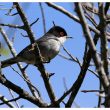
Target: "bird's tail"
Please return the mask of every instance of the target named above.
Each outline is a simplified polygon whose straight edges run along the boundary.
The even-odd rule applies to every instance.
[[[8,60],[1,61],[1,68],[4,68],[13,64],[17,63],[17,58],[15,56],[14,58],[6,59]]]

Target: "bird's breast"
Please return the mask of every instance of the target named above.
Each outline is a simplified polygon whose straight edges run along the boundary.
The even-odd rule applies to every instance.
[[[51,39],[47,41],[48,45],[48,48],[51,50],[58,52],[60,49],[60,42],[56,40],[52,39]]]
[[[57,41],[53,39],[48,40],[47,42],[45,42],[44,46],[45,44],[45,50],[43,52],[41,49],[42,56],[44,56],[45,60],[49,60],[48,59],[50,60],[54,58],[58,53],[60,49],[60,43]]]

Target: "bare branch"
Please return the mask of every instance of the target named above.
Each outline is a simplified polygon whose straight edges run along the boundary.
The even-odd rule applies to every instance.
[[[13,16],[10,14],[15,7],[15,5],[12,5],[12,6],[9,10],[7,14],[4,15]]]
[[[100,77],[104,87],[105,87],[105,89],[108,87],[109,83],[108,79],[105,74],[104,70],[100,62],[100,60],[96,52],[95,46],[90,33],[89,31],[90,31],[88,26],[85,20],[85,17],[83,11],[82,13],[82,8],[80,3],[76,3],[75,6],[76,4],[77,9],[76,9],[80,19],[82,23],[81,23],[83,30],[85,34],[85,37],[88,43],[88,45],[89,45],[91,50],[94,55],[93,58],[95,63]],[[66,107],[71,107],[72,104],[76,94],[75,94],[73,90],[68,101],[66,105]],[[86,75],[83,75],[83,79],[84,77]],[[80,86],[79,84],[78,88]]]
[[[97,8],[91,6],[86,4],[87,3],[82,3],[82,6],[88,11],[97,15],[99,14],[99,12]]]
[[[103,93],[105,91],[99,90],[81,90],[81,92],[85,93],[92,92],[96,92]]]
[[[71,58],[68,58],[60,54],[58,55],[60,56],[71,61],[73,61],[79,64],[79,65],[81,69],[83,64],[78,60],[78,58],[73,57],[67,49],[62,45],[62,46],[64,50],[69,56]],[[87,70],[94,74],[98,79],[99,77],[98,75],[97,72],[95,72],[92,70],[88,68]],[[85,58],[86,58],[86,57],[85,56]]]
[[[77,11],[78,14],[82,23],[81,23],[85,36],[86,39],[90,48],[91,48],[91,52],[92,51],[94,55],[92,56],[95,64],[98,71],[99,75],[101,78],[102,83],[105,89],[107,89],[107,88],[109,84],[108,78],[107,78],[102,65],[99,57],[96,51],[96,49],[91,35],[90,32],[89,28],[86,22],[84,14],[82,10],[81,4],[80,3],[76,3]]]
[[[81,23],[79,18],[76,16],[72,14],[66,10],[62,7],[55,4],[54,3],[46,2],[47,5],[63,13],[69,17],[70,18],[79,23]],[[96,29],[89,25],[90,30],[91,30],[96,33],[99,34],[100,34],[100,31]]]
[[[5,101],[5,103],[3,102],[4,103],[0,103],[0,105],[4,105],[3,104],[11,102],[16,101],[20,99],[20,97],[15,98],[10,100]]]
[[[101,107],[102,102],[102,98],[99,94],[98,101],[98,107]],[[100,91],[103,91],[103,87],[101,81],[99,80],[100,82],[100,86],[99,84],[100,88],[99,86]]]
[[[30,82],[26,79],[17,71],[11,66],[11,67],[13,70],[14,71],[25,81],[33,87],[37,92],[40,98],[41,98],[41,95],[38,89]],[[23,67],[23,69],[24,69],[24,68]]]
[[[99,14],[100,12],[99,16],[100,20],[100,25],[99,29],[101,33],[101,38],[100,36],[101,42],[101,59],[103,62],[104,69],[106,74],[109,75],[108,66],[108,43],[106,33],[106,26],[107,26],[106,22],[106,18],[104,12],[104,6],[103,5],[105,4],[101,3],[100,2],[99,9]]]
[[[7,102],[10,101],[4,97],[5,96],[0,95],[0,100],[2,100],[4,104],[5,104],[12,108],[16,108],[11,102]]]
[[[98,2],[99,6],[98,8],[96,3],[88,3],[88,5],[81,3],[75,3],[75,6],[73,10],[77,14],[74,14],[60,6],[54,3],[46,3],[48,6],[54,8],[56,12],[57,10],[65,15],[75,22],[81,24],[83,32],[84,32],[84,36],[86,40],[85,44],[85,48],[83,56],[83,62],[73,55],[62,45],[63,48],[69,57],[65,57],[65,56],[60,54],[61,57],[70,61],[78,63],[80,67],[80,72],[78,76],[71,86],[70,85],[69,89],[66,87],[65,80],[64,83],[66,91],[57,99],[55,95],[54,90],[51,85],[50,78],[56,73],[49,73],[47,72],[43,63],[47,63],[43,61],[42,56],[39,49],[37,42],[36,44],[35,36],[32,31],[31,27],[38,21],[38,19],[33,22],[34,23],[29,23],[28,18],[26,18],[24,11],[20,5],[19,3],[15,2],[12,7],[7,14],[8,16],[12,16],[18,14],[20,17],[23,24],[22,26],[18,25],[10,24],[1,23],[0,26],[7,26],[10,28],[21,29],[22,29],[27,32],[24,36],[22,33],[22,36],[27,37],[29,37],[31,45],[32,45],[35,51],[35,55],[39,58],[34,60],[36,60],[36,64],[35,65],[40,73],[43,80],[46,91],[51,102],[49,104],[44,102],[42,99],[40,94],[39,93],[39,89],[37,92],[37,88],[30,82],[30,80],[25,71],[27,70],[28,65],[24,67],[23,68],[19,62],[18,65],[23,75],[23,76],[15,69],[12,67],[13,71],[14,71],[21,76],[23,80],[27,83],[29,88],[31,92],[31,94],[27,93],[27,91],[19,86],[18,86],[7,79],[4,75],[0,74],[0,82],[3,85],[10,88],[16,93],[19,95],[19,98],[13,97],[13,99],[6,101],[6,103],[11,103],[12,101],[16,101],[17,99],[22,98],[33,103],[34,104],[39,107],[60,107],[60,104],[63,103],[65,107],[72,107],[73,104],[78,92],[79,91],[87,72],[89,71],[93,73],[98,78],[100,82],[100,86],[99,90],[83,90],[82,92],[86,93],[91,92],[98,92],[98,103],[97,107],[101,107],[102,106],[102,98],[106,99],[105,100],[103,104],[105,107],[110,107],[110,80],[108,68],[110,61],[109,62],[108,51],[108,43],[110,39],[109,36],[109,31],[107,31],[107,25],[109,25],[110,19],[109,21],[110,16],[108,12],[109,12],[109,7],[110,9],[109,3],[99,3]],[[16,56],[16,51],[14,55],[13,41],[12,43],[8,38],[4,37],[6,33],[4,33],[2,28],[0,27],[0,30],[1,34],[5,39],[10,49],[13,56]],[[44,14],[44,10],[45,11],[42,6],[44,4],[40,3],[39,2],[40,10],[41,10],[44,32],[45,34],[46,32],[46,27],[45,25],[46,21]],[[101,53],[100,55],[98,54],[96,49],[96,45],[100,37],[101,40],[99,41],[101,48]],[[96,67],[96,71],[94,71],[88,66],[91,66],[91,61],[92,57],[94,62],[92,66]],[[11,13],[13,9],[17,10],[15,14],[11,14]],[[2,62],[0,62],[0,72],[1,74],[1,68]],[[89,25],[89,23],[91,23],[94,25]],[[5,102],[0,103],[1,104],[5,104]],[[55,26],[55,24],[53,21],[53,25]]]
[[[24,13],[22,9],[18,3],[16,2],[13,3],[13,4],[16,8],[23,22],[25,29],[29,36],[31,43],[34,43],[35,42],[35,38],[32,31],[31,32],[31,28]]]
[[[51,101],[54,102],[56,99],[54,92],[50,83],[47,76],[47,71],[46,73],[45,68],[42,62],[42,61],[41,57],[42,59],[38,46],[37,42],[35,45],[35,52],[36,56],[38,56],[40,57],[36,59],[36,62],[39,62],[38,66],[37,64],[38,69],[40,72],[42,76],[45,86]],[[25,29],[30,39],[31,43],[31,44],[35,43],[35,38],[32,31],[31,32],[31,28],[23,11],[19,4],[16,2],[12,3],[17,6],[16,7],[16,8],[23,22],[25,27],[27,27]]]
[[[101,58],[103,62],[103,66],[106,74],[109,80],[109,72],[108,63],[109,65],[108,60],[108,44],[106,32],[106,28],[107,26],[106,21],[106,17],[104,8],[104,4],[103,3],[99,3],[99,9],[100,15],[99,13],[100,23],[100,29],[99,27],[101,34],[101,38],[100,36],[101,42]],[[110,107],[110,98],[109,100],[110,94],[110,84],[109,86],[105,92],[107,96],[105,98],[105,102],[104,103],[105,107]],[[104,89],[105,91],[105,88]]]
[[[81,3],[82,5],[83,10],[84,8],[84,12],[86,17],[95,27],[96,28],[97,28],[97,24],[94,18],[94,13],[91,12],[87,10],[87,7],[90,7],[92,11],[93,9],[94,11],[94,8],[93,3]]]
[[[72,86],[66,93],[63,94],[61,98],[59,98],[59,101],[63,100],[68,94],[70,94],[71,91],[73,91],[72,94],[73,92],[72,97],[73,95],[73,100],[74,100],[78,92],[85,77],[87,70],[89,66],[89,64],[91,60],[91,50],[89,49],[87,53],[87,56],[86,54],[84,59],[85,59],[83,62],[82,67],[80,71],[80,73],[76,81],[75,80],[75,84],[74,82]],[[94,43],[97,44],[98,39],[98,35],[96,34],[94,38]],[[65,106],[68,107],[68,105]]]
[[[22,36],[24,37],[28,37],[28,35],[25,35],[21,33]]]
[[[85,15],[90,22],[97,28],[97,24],[93,18],[88,14],[86,12],[86,15]]]
[[[40,8],[42,16],[43,27],[44,29],[44,35],[46,32],[46,27],[45,16],[43,8],[42,3],[39,3]]]
[[[24,26],[15,25],[11,24],[6,24],[0,23],[0,26],[7,26],[11,28],[13,28],[24,29]]]
[[[106,15],[110,7],[110,3],[108,1],[105,6],[104,13]]]
[[[24,70],[23,72],[23,66],[19,63],[17,63],[18,66],[24,78],[29,82],[31,82],[29,83],[27,83],[27,84],[33,95],[37,98],[36,94],[37,90],[36,92],[33,87],[32,88],[30,84],[32,82],[30,81],[28,76]],[[8,46],[11,52],[14,57],[17,55],[15,49],[14,49],[12,44],[10,40],[9,41],[8,37],[3,29],[0,27],[0,31]]]
[[[14,84],[8,80],[1,74],[0,75],[0,83],[7,87],[8,88],[12,89],[13,91],[20,95],[20,97],[26,99],[31,102],[40,107],[45,107],[48,105],[46,103],[40,102],[42,101],[30,95],[29,94],[29,93],[18,86]]]
[[[10,94],[13,99],[15,99],[15,97],[12,90],[8,88]],[[18,100],[14,100],[15,103],[18,108],[20,108],[20,106],[18,102],[16,101]]]
[[[72,90],[74,94],[73,99],[74,100],[80,88],[86,74],[86,72],[89,66],[90,60],[91,62],[91,50],[89,49],[87,53],[87,54],[84,59],[87,59],[83,61],[85,62],[83,62],[81,70],[79,75],[76,81],[75,80],[75,84],[74,82],[73,84],[68,91],[64,92],[64,94],[55,102],[57,103],[61,103],[65,98],[67,96],[71,93]],[[97,45],[98,38],[97,33],[94,38],[95,45],[96,43]],[[53,102],[50,106],[49,104],[50,107],[55,105],[54,104]],[[69,106],[64,105],[67,107]]]
[[[18,14],[19,13],[15,13],[13,14],[6,14],[4,15],[10,16],[14,16]]]
[[[6,24],[0,23],[0,26],[7,26],[11,28],[16,28],[25,30],[25,27],[23,26],[16,25],[10,24]],[[38,17],[37,20],[36,20],[32,23],[29,25],[32,26],[40,19]]]
[[[36,22],[40,19],[38,17],[34,22],[29,25],[32,26],[36,23],[38,23]]]

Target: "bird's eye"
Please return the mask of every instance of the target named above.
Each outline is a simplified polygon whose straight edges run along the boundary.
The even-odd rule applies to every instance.
[[[64,36],[64,32],[60,32],[60,36]]]

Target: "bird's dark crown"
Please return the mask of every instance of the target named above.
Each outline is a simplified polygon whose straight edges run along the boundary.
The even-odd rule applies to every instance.
[[[66,36],[67,36],[67,34],[65,30],[66,29],[61,28],[63,27],[57,26],[55,26],[51,28],[48,32],[49,33],[51,33],[59,37]]]

